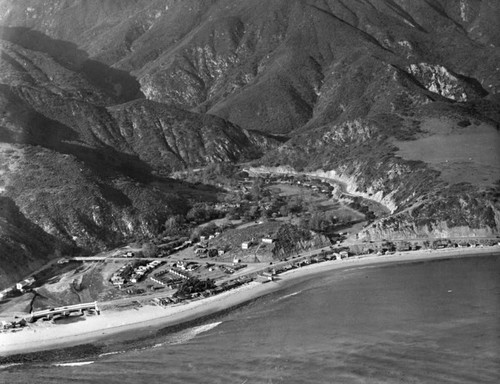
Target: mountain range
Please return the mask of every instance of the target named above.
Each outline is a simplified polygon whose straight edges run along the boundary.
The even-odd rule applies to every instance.
[[[170,179],[172,172],[202,167],[213,162],[245,162],[253,167],[278,172],[299,172],[329,177],[346,184],[348,191],[384,204],[392,213],[359,233],[366,239],[430,236],[497,235],[500,227],[500,95],[500,3],[492,0],[47,0],[1,0],[0,9],[0,281],[3,287],[58,255],[68,252],[94,252],[120,243],[135,235],[152,236],[170,214],[185,213],[193,200],[216,198],[213,190]]]

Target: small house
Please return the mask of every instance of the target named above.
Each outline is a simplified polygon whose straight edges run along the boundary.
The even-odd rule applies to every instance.
[[[269,244],[273,244],[275,240],[274,238],[269,237],[266,237],[262,238],[262,243]]]
[[[176,266],[181,269],[184,270],[186,269],[186,263],[183,261],[178,261]]]
[[[249,242],[243,242],[241,245],[242,250],[246,250],[250,248],[251,243]]]
[[[20,291],[22,291],[27,287],[31,285],[35,282],[35,278],[31,277],[29,278],[24,280],[16,284],[16,289]]]

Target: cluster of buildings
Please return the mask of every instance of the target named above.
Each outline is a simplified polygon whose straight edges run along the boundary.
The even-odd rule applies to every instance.
[[[134,269],[130,278],[130,282],[135,283],[141,280],[144,276],[146,274],[156,268],[164,262],[157,260],[155,260],[148,263],[149,264],[139,266]]]
[[[128,273],[132,268],[130,263],[125,265],[124,265],[119,269],[111,276],[110,280],[113,285],[120,286],[124,284],[126,280],[125,280]]]
[[[206,236],[204,235],[203,235],[199,237],[200,242],[205,242],[203,241],[211,240],[220,235],[222,233],[218,231],[211,235]]]
[[[129,281],[132,283],[136,283],[142,279],[146,274],[165,262],[159,260],[155,260],[150,262],[145,265],[139,265],[134,268],[131,263],[129,263],[123,266],[114,273],[110,279],[110,280],[113,285],[120,286],[124,284]]]
[[[298,185],[304,187],[309,188],[316,192],[327,194],[332,194],[335,190],[334,186],[330,183],[317,178],[305,177],[295,177],[292,175],[272,175],[265,178],[264,181],[265,184],[281,183],[283,184]]]
[[[208,247],[207,244],[201,243],[194,249],[194,254],[200,258],[212,257],[221,256],[225,254],[225,252],[223,249],[211,248]]]
[[[171,267],[173,268],[159,272],[150,277],[150,280],[157,284],[168,287],[172,289],[176,288],[185,280],[189,279],[191,276],[187,271]],[[174,277],[170,276],[173,275]]]
[[[238,270],[245,268],[247,266],[246,264],[242,264],[236,263],[233,262],[233,266],[221,265],[218,266],[219,269],[226,274],[233,274]]]
[[[275,276],[290,270],[303,267],[312,264],[316,263],[320,263],[329,260],[341,260],[348,257],[348,252],[344,251],[336,252],[331,251],[329,252],[322,252],[314,256],[301,258],[300,260],[292,261],[284,265],[277,267],[271,268],[255,276],[255,280],[258,282],[265,283],[274,280]]]
[[[0,321],[0,331],[13,329],[17,328],[21,328],[26,326],[27,325],[27,321],[23,318],[23,319],[11,321]]]
[[[196,262],[190,261],[192,262],[181,261],[183,260],[176,262],[175,266],[183,271],[187,271],[191,272],[196,270],[200,268],[200,264],[199,264]]]
[[[256,239],[252,238],[251,240],[247,241],[241,243],[241,249],[244,250],[248,250],[251,246],[259,244],[258,243],[258,241]],[[262,238],[261,239],[261,243],[264,244],[269,244],[269,245],[273,244],[276,240],[274,237],[270,236],[266,236]]]

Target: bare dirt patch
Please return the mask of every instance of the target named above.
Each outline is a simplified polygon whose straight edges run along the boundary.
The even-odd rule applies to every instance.
[[[289,198],[298,197],[302,199],[304,203],[314,205],[320,212],[333,212],[338,219],[345,220],[350,220],[354,221],[363,219],[364,215],[351,208],[338,200],[325,195],[325,194],[312,191],[310,189],[296,185],[284,184],[273,184],[270,188],[281,195]]]
[[[490,186],[500,179],[500,132],[493,126],[483,123],[466,127],[461,127],[451,120],[445,119],[429,119],[422,127],[426,133],[419,139],[412,141],[397,141],[393,143],[400,149],[396,154],[407,160],[419,160],[428,164],[432,168],[441,172],[441,178],[451,184],[467,182],[477,185]]]

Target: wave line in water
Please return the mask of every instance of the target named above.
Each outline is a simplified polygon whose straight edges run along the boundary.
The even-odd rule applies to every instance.
[[[98,357],[102,357],[111,355],[115,355],[125,353],[125,351],[113,351],[115,352],[111,352],[103,353],[99,355],[98,356]]]
[[[283,300],[288,298],[291,297],[295,296],[303,292],[303,290],[301,290],[290,294],[288,294],[277,299],[277,301]]]
[[[181,344],[186,342],[194,338],[198,335],[202,333],[207,332],[221,324],[223,322],[216,322],[212,323],[199,326],[194,327],[182,332],[172,337],[167,343],[172,345]]]
[[[63,367],[67,367],[80,366],[89,365],[94,363],[94,361],[87,361],[83,362],[77,362],[61,363],[57,363],[53,364],[54,366]]]

